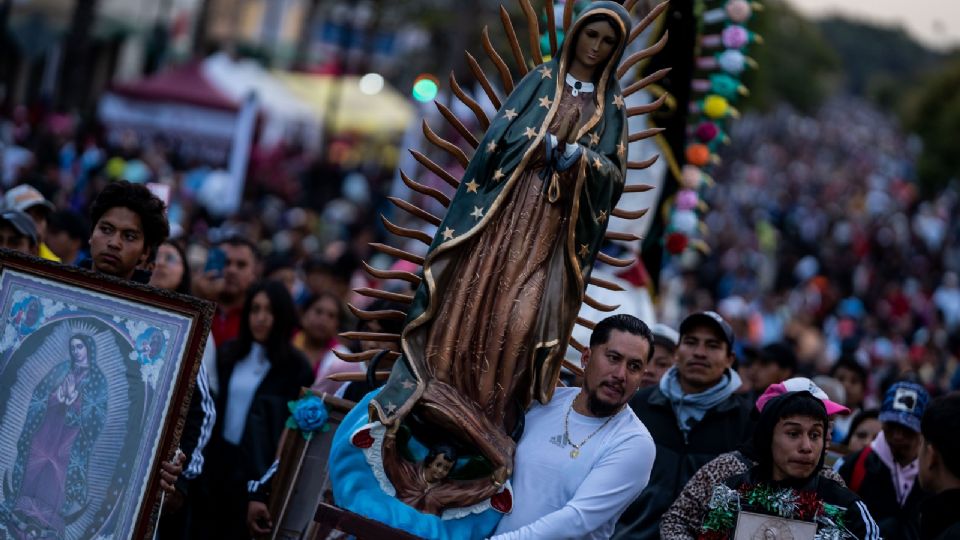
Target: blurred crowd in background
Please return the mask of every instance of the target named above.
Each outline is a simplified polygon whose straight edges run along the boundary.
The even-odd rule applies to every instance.
[[[960,386],[960,371],[956,370],[960,348],[960,290],[956,274],[960,271],[960,224],[956,220],[959,193],[956,182],[929,200],[920,199],[913,179],[918,142],[900,130],[894,121],[860,100],[840,99],[827,103],[815,116],[804,116],[784,107],[765,115],[749,115],[733,124],[731,136],[737,143],[727,148],[708,201],[710,208],[706,221],[712,254],[697,265],[676,264],[678,270],[665,280],[661,300],[667,314],[681,314],[715,307],[736,328],[740,360],[749,372],[765,345],[784,344],[794,351],[797,374],[827,376],[838,361],[852,362],[870,374],[865,400],[873,405],[892,380],[912,379],[938,394]]]

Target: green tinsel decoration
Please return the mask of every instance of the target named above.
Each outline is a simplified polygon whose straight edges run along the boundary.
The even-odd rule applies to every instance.
[[[768,514],[790,519],[809,519],[815,514],[815,522],[819,525],[815,540],[846,540],[853,537],[844,526],[843,517],[847,509],[817,500],[812,492],[800,493],[793,489],[785,488],[775,489],[764,483],[752,486],[742,485],[737,491],[721,484],[715,486],[708,505],[709,510],[701,526],[701,538],[712,538],[715,533],[726,533],[734,527],[738,513],[741,509],[741,500],[750,508]]]
[[[704,520],[702,527],[702,531],[726,531],[734,526],[736,515],[740,510],[739,495],[737,492],[722,484],[715,485],[708,507],[710,510]]]
[[[824,502],[822,505],[824,515],[839,527],[844,527],[843,519],[846,509],[842,507]]]

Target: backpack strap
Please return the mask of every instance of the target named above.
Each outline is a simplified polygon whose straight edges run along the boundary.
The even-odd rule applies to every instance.
[[[850,490],[858,494],[866,474],[866,460],[873,450],[871,445],[867,445],[861,452],[856,461],[851,475]]]

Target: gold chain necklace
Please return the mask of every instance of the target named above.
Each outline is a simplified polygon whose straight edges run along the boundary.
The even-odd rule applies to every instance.
[[[616,415],[616,413],[607,418],[607,420],[582,441],[578,444],[574,443],[570,437],[568,428],[570,412],[572,409],[576,399],[575,397],[566,413],[564,421],[564,427],[565,431],[564,435],[566,440],[573,448],[570,452],[570,457],[576,459],[580,453],[580,448],[584,445],[610,422]]]

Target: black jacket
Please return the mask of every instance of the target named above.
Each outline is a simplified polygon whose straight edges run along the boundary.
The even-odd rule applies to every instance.
[[[286,402],[298,399],[300,388],[313,383],[313,372],[304,356],[290,346],[283,354],[266,352],[272,364],[255,391],[247,413],[243,435],[239,445],[235,445],[222,438],[227,404],[230,397],[230,380],[237,362],[243,359],[240,346],[235,339],[218,348],[217,369],[220,382],[220,392],[216,395],[217,422],[209,447],[207,465],[198,485],[204,496],[192,498],[192,517],[190,538],[250,539],[246,524],[248,504],[251,500],[266,501],[268,494],[265,489],[253,494],[248,493],[248,481],[261,479],[273,463],[284,424],[290,414]]]
[[[290,412],[287,406],[288,402],[298,399],[301,388],[310,386],[313,381],[313,372],[307,360],[302,353],[290,347],[287,358],[274,362],[256,390],[247,415],[245,427],[239,450],[239,479],[244,482],[260,479],[268,470],[275,459],[279,440]],[[222,387],[217,399],[218,418],[225,418],[230,379],[237,361],[241,360],[236,350],[238,344],[234,340],[221,347],[218,356],[218,374]],[[266,491],[261,490],[249,495],[256,500],[266,500]],[[222,444],[222,424],[217,424],[215,436]]]
[[[921,504],[920,517],[920,539],[925,540],[960,540],[960,489],[953,489],[944,491],[928,498]]]
[[[920,536],[920,506],[929,495],[919,487],[919,481],[915,481],[903,507],[898,504],[892,473],[875,452],[867,456],[864,464],[865,474],[862,482],[856,492],[864,502],[879,525],[882,537],[886,540],[918,540]],[[853,470],[860,455],[865,449],[846,456],[839,472],[847,484],[852,486]]]
[[[736,449],[750,436],[752,429],[751,411],[752,403],[743,395],[735,394],[715,408],[708,411],[700,422],[694,426],[685,439],[669,401],[657,386],[640,390],[629,404],[649,431],[656,445],[656,457],[648,486],[621,516],[613,537],[619,539],[659,539],[659,525],[661,517],[677,497],[687,482],[699,468],[719,455]]]

